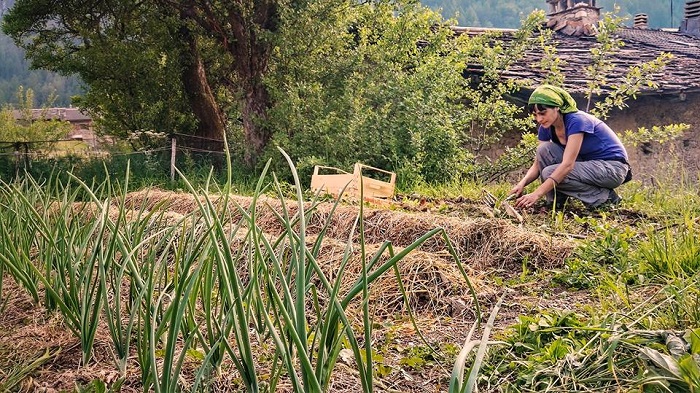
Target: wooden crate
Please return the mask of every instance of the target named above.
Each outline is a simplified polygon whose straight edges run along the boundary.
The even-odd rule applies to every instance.
[[[314,191],[320,191],[338,197],[345,187],[344,196],[360,198],[360,186],[362,181],[363,191],[363,196],[365,199],[384,198],[392,198],[395,191],[396,174],[391,172],[358,163],[355,163],[353,173],[349,173],[337,168],[322,166],[315,166],[310,188]],[[363,171],[376,171],[388,176],[391,180],[385,181],[376,179],[363,175]],[[330,174],[324,174],[320,173],[321,170],[334,172]]]

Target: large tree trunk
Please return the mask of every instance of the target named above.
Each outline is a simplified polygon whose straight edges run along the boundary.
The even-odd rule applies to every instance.
[[[267,113],[270,104],[267,90],[262,86],[262,82],[249,86],[245,86],[245,96],[241,114],[246,146],[245,147],[245,164],[251,168],[255,166],[258,159],[263,151],[266,147],[271,138],[271,133],[266,125]]]
[[[243,130],[245,138],[245,162],[249,168],[254,167],[258,159],[273,135],[266,125],[267,113],[271,105],[269,94],[263,82],[268,66],[272,44],[269,37],[260,37],[259,32],[274,33],[278,28],[279,18],[276,0],[244,0],[216,2],[216,7],[209,1],[160,0],[179,8],[185,17],[195,21],[222,45],[223,49],[232,55],[233,63],[230,72],[235,75],[236,83],[232,88],[243,100],[240,104]]]
[[[233,7],[229,9],[227,21],[231,31],[218,37],[224,47],[234,58],[234,69],[243,90],[242,119],[245,138],[245,163],[250,167],[254,166],[271,138],[271,132],[267,126],[267,112],[271,105],[268,91],[263,82],[263,78],[268,70],[271,49],[272,45],[269,40],[258,36],[259,31],[275,32],[278,27],[277,5],[275,0],[253,0],[252,12],[248,14],[241,13],[238,8]]]
[[[189,51],[183,52],[182,58],[182,63],[185,67],[183,71],[183,82],[186,94],[193,112],[198,120],[198,130],[197,135],[206,138],[219,140],[223,140],[225,129],[225,119],[208,82],[203,62],[200,55],[196,37],[192,33],[187,27],[183,26],[180,30],[180,36],[187,43]]]

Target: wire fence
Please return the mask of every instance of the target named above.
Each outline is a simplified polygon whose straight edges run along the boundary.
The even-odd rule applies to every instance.
[[[119,148],[113,144],[105,143],[94,147],[89,147],[79,139],[26,140],[22,141],[0,141],[0,165],[14,165],[12,172],[19,173],[22,168],[27,169],[31,168],[33,164],[38,162],[69,157],[77,157],[83,159],[106,159],[132,156],[157,157],[162,161],[170,159],[170,179],[174,179],[176,166],[187,158],[196,160],[206,159],[208,163],[216,167],[222,165],[225,154],[225,144],[223,140],[198,136],[175,133],[170,133],[167,139],[159,141],[151,141],[139,148],[128,149],[124,147]]]

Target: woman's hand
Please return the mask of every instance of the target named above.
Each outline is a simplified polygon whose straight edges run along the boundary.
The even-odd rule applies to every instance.
[[[516,197],[520,197],[522,194],[524,190],[525,186],[524,186],[519,183],[517,185],[512,188],[509,194],[510,195],[515,195]]]
[[[515,206],[519,208],[529,208],[534,206],[536,202],[540,199],[541,196],[540,196],[535,193],[529,193],[531,194],[527,194],[523,195],[516,200]]]

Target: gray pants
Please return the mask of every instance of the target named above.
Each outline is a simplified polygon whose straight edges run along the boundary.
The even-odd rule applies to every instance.
[[[593,160],[589,161],[576,161],[572,170],[556,187],[557,198],[563,195],[581,200],[586,206],[596,207],[615,195],[613,189],[621,185],[625,178],[629,168],[628,164],[616,161]],[[564,147],[551,142],[540,143],[537,149],[536,159],[540,169],[540,178],[542,182],[550,176],[563,160]],[[546,198],[548,202],[554,202],[554,191],[547,193]]]

